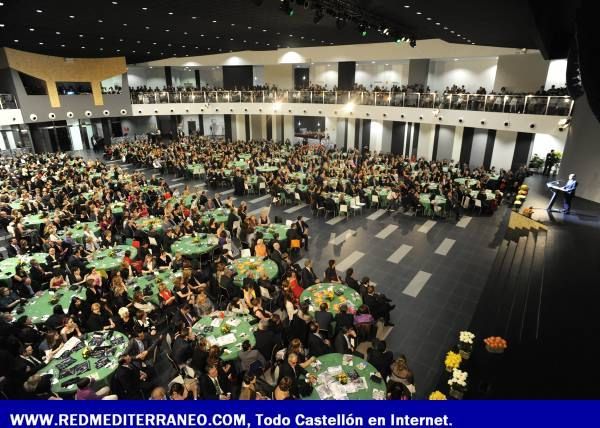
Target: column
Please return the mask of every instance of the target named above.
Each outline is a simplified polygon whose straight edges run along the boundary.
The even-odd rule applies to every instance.
[[[452,155],[451,159],[456,162],[459,161],[461,152],[463,138],[464,126],[457,126],[455,129],[453,144],[452,151]]]
[[[512,161],[514,154],[516,143],[517,133],[513,131],[497,130],[496,135],[495,142],[491,160],[491,166],[495,167],[498,172],[500,169],[509,170],[511,167]]]
[[[200,71],[201,70],[197,69],[194,72],[195,76],[196,88],[200,89],[202,85],[201,86]]]
[[[284,126],[284,141],[289,139],[293,144],[294,140],[294,116],[290,115],[285,115],[287,116],[283,116]]]
[[[325,137],[329,136],[329,141],[331,145],[336,144],[336,147],[341,147],[337,140],[337,134],[338,118],[334,117],[325,117]]]
[[[0,130],[0,150],[7,150],[7,146],[5,142],[3,136],[3,134]]]
[[[172,87],[173,85],[172,74],[172,70],[170,66],[166,66],[164,67],[166,86],[168,87]]]
[[[427,86],[429,67],[429,59],[412,59],[409,61],[408,80],[408,85],[422,85]]]
[[[383,121],[382,135],[381,150],[382,153],[390,153],[391,151],[392,138],[393,126],[393,121]]]
[[[79,124],[79,120],[75,119],[67,119],[67,125],[71,138],[72,146],[72,150],[83,150],[83,143],[80,129]]]
[[[432,160],[433,158],[434,141],[435,137],[435,131],[436,125],[434,124],[422,123],[419,128],[420,137],[419,140],[419,144],[417,150],[417,158],[423,157],[427,160]]]
[[[369,151],[380,152],[382,151],[383,123],[383,121],[379,120],[370,120]]]

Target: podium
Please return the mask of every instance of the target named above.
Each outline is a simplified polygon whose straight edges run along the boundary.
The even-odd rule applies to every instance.
[[[557,199],[559,194],[563,194],[564,192],[561,182],[561,180],[557,180],[553,181],[550,181],[546,183],[547,188],[552,192],[552,195],[550,199],[549,203],[547,207],[547,211],[552,211],[552,207]]]

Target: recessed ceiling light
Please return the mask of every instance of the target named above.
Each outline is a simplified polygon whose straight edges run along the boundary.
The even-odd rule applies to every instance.
[[[390,65],[386,63],[385,66],[389,66]]]
[[[246,28],[251,29],[252,29],[252,26],[249,26]]]
[[[293,37],[293,34],[290,34],[289,37]]]
[[[103,50],[102,46],[101,48],[99,48],[100,51],[104,51]]]
[[[142,7],[142,10],[146,11],[149,9],[146,7]]]
[[[263,29],[262,32],[267,32],[267,29]]]
[[[17,39],[15,39],[14,42],[17,43],[20,41]]]
[[[76,17],[73,15],[69,15],[70,20],[71,19],[74,19]]]
[[[103,20],[102,19],[98,19],[98,20],[99,23],[103,23]]]
[[[6,25],[4,24],[0,24],[0,27],[4,27]]]
[[[35,31],[35,29],[33,28],[29,28],[30,33],[31,32]]]
[[[148,30],[150,29],[150,26],[145,26],[145,29]]]
[[[216,39],[220,39],[220,36],[216,36]]]
[[[54,32],[57,34],[55,35],[59,35],[62,33],[59,31]]]
[[[372,61],[372,64],[375,64],[376,62],[377,61]]]
[[[436,22],[435,25],[440,26],[441,25],[440,22]]]
[[[85,49],[86,47],[85,46],[81,46],[81,49]]]
[[[40,42],[37,44],[41,45],[44,45],[44,42]]]
[[[474,45],[477,43],[473,42],[470,44]]]
[[[458,37],[461,37],[461,34],[457,34]]]
[[[430,21],[433,19],[430,17],[425,18]]]
[[[126,23],[121,24],[124,26],[125,26],[129,25]]]
[[[404,5],[404,8],[410,8],[410,5]]]
[[[61,44],[61,48],[62,46],[63,48],[67,46],[65,44]]]
[[[166,29],[163,31],[167,32],[170,32],[170,29]]]
[[[193,18],[194,20],[198,18],[196,16],[192,16],[192,20]]]
[[[170,43],[169,42],[168,47],[171,47],[173,45]]]
[[[448,30],[448,27],[443,27],[444,30]]]
[[[104,40],[104,36],[100,36],[99,38],[100,40]]]
[[[37,9],[36,12],[39,13],[43,13],[43,10],[39,9]]]
[[[169,15],[173,15],[175,13],[172,12],[168,12]]]
[[[234,39],[232,38],[230,38],[230,41],[234,41]]]
[[[456,32],[454,30],[450,30],[450,33],[454,34]]]
[[[125,40],[122,38],[120,38],[119,41],[122,42]]]
[[[79,34],[79,37],[82,38],[85,36],[83,34]]]
[[[200,37],[205,37],[205,35],[203,34],[201,34]]]
[[[0,6],[4,6],[4,3],[2,2],[0,2]]]
[[[114,5],[117,5],[119,3],[116,1],[112,1],[113,6]]]
[[[157,42],[154,42],[151,44],[156,45],[157,45]]]
[[[232,26],[233,26],[237,25],[234,23],[229,24]]]
[[[135,42],[138,44],[140,44],[142,42],[138,40],[138,41]]]
[[[116,52],[120,52],[120,49],[116,49]]]
[[[422,12],[418,11],[415,13],[418,15],[422,15]]]
[[[217,23],[217,21],[216,20],[212,20],[212,23]]]

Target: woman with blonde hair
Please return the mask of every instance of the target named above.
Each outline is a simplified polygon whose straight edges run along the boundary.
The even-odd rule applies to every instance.
[[[264,240],[262,239],[258,239],[256,244],[254,248],[256,258],[257,257],[267,257],[268,254],[266,245],[264,244]]]

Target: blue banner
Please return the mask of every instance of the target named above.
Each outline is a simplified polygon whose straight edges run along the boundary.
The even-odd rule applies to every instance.
[[[0,428],[25,427],[167,427],[220,427],[243,428],[278,427],[397,427],[408,426],[417,427],[492,428],[545,427],[575,428],[598,426],[600,402],[596,401],[276,401],[215,401],[27,401],[0,401]]]

